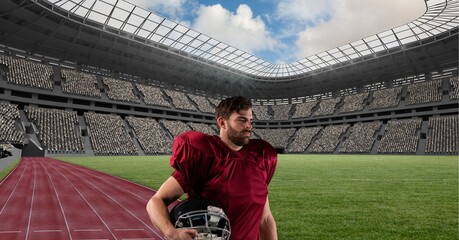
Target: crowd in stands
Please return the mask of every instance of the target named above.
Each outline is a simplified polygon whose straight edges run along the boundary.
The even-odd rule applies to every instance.
[[[282,148],[286,149],[290,139],[293,135],[296,129],[292,128],[288,128],[286,129],[253,129],[252,131],[262,139],[268,142],[272,145],[277,148]]]
[[[90,133],[90,137],[93,150],[95,155],[128,155],[137,154],[137,150],[130,135],[128,134],[123,121],[119,115],[111,115],[89,112],[85,112],[84,116],[89,127]]]
[[[319,132],[319,131],[323,129],[323,127],[317,126],[318,127],[301,128],[297,130],[295,134],[291,143],[288,148],[288,152],[292,152],[299,153],[305,152],[311,143],[313,139]]]
[[[171,107],[171,104],[164,98],[160,88],[148,85],[140,84],[136,84],[136,86],[139,91],[143,96],[143,101],[148,105],[154,106],[158,106]]]
[[[255,105],[252,107],[252,111],[255,119],[260,120],[272,120],[271,114],[269,112],[268,106],[262,105]]]
[[[338,112],[340,113],[344,113],[361,111],[363,110],[365,105],[364,104],[369,95],[369,92],[364,92],[366,93],[362,93],[351,95],[349,95],[344,98],[343,104],[340,108]]]
[[[385,128],[385,133],[382,138],[378,150],[379,153],[416,153],[419,139],[418,133],[417,133],[421,126],[422,119],[417,118],[413,119],[389,120]]]
[[[128,123],[133,129],[140,144],[145,154],[171,153],[172,145],[172,136],[162,129],[162,128],[156,120],[148,118],[140,118],[128,116],[126,119]]]
[[[441,92],[442,80],[431,80],[433,81],[428,81],[420,83],[408,85],[407,89],[408,93],[406,100],[406,104],[409,105],[436,102],[441,101],[442,97],[442,90]]]
[[[4,102],[0,102],[0,142],[22,143],[24,138],[24,133],[16,129],[16,122],[19,118],[19,111],[17,105]]]
[[[431,134],[427,138],[425,152],[428,153],[440,153],[445,154],[458,153],[459,149],[459,115],[450,115],[452,116],[430,117],[428,123]]]
[[[337,105],[341,100],[341,97],[337,97],[335,98],[325,99],[320,101],[318,109],[312,113],[312,116],[322,116],[331,115],[335,112]]]
[[[292,117],[293,118],[306,118],[311,116],[312,114],[312,109],[318,105],[319,101],[310,101],[312,102],[308,102],[292,105],[295,107],[295,111]]]
[[[171,133],[173,137],[175,137],[184,132],[192,130],[185,122],[172,120],[162,119],[160,119],[159,122]]]
[[[133,86],[131,82],[124,81],[112,78],[106,77],[102,77],[102,82],[106,85],[108,89],[106,93],[109,99],[120,101],[131,102],[136,103],[140,103],[140,99],[134,94],[134,91]]]
[[[390,120],[385,126],[379,145],[375,145],[377,139],[376,135],[382,126],[382,122],[355,123],[351,129],[349,124],[311,127],[272,129],[253,129],[253,138],[262,138],[278,148],[285,148],[289,152],[333,153],[339,145],[341,153],[368,153],[377,146],[378,153],[417,153],[419,138],[422,119],[405,119],[403,120]],[[273,121],[325,116],[340,113],[348,113],[362,111],[367,103],[370,110],[397,107],[403,99],[406,105],[429,103],[441,101],[443,92],[441,80],[433,80],[419,83],[345,96],[293,104],[253,105],[254,119],[264,121]],[[101,98],[104,91],[99,88],[97,78],[102,79],[108,98],[114,100],[138,103],[142,100],[149,106],[161,106],[205,113],[213,113],[220,100],[199,95],[116,79],[68,69],[60,68],[62,93]],[[82,152],[84,148],[76,111],[26,107],[25,111],[29,119],[37,128],[37,135],[44,148],[51,152]],[[173,138],[186,131],[193,130],[200,131],[211,135],[218,134],[215,124],[208,124],[165,119],[157,120],[146,118],[126,117],[126,121],[146,154],[170,153]],[[125,123],[120,116],[90,113],[84,113],[90,135],[90,140],[95,154],[137,154],[135,143],[126,128]],[[49,65],[28,59],[19,58],[0,53],[0,64],[6,75],[6,81],[18,85],[53,90],[53,68]],[[431,117],[428,122],[429,128],[426,134],[426,153],[439,154],[458,153],[459,129],[458,115],[454,116]],[[19,111],[17,105],[0,102],[0,142],[22,143],[25,134],[19,130]],[[459,99],[459,80],[457,76],[448,79],[449,87],[449,98],[453,100]],[[348,129],[349,135],[342,138]]]
[[[348,138],[344,142],[341,147],[339,151],[341,153],[370,153],[376,140],[375,135],[381,127],[382,123],[380,122],[369,122],[367,123],[356,123],[350,130],[350,134]]]
[[[79,95],[86,96],[101,98],[101,93],[97,85],[97,80],[96,75],[68,69],[61,69],[62,82],[61,86],[62,88],[62,92],[67,93]]]
[[[400,103],[400,96],[402,91],[402,87],[393,87],[395,88],[391,88],[379,90],[373,92],[373,98],[371,102],[370,101],[369,109],[373,110],[374,109],[380,109],[393,107],[397,107]]]
[[[48,90],[53,90],[54,82],[52,78],[53,72],[52,66],[41,63],[33,61],[20,58],[12,57],[4,54],[0,54],[0,64],[6,66],[8,70],[6,73],[7,82],[19,85],[33,87]]]
[[[209,135],[217,135],[216,125],[210,125],[202,123],[199,123],[191,122],[187,124],[195,131],[199,131]]]
[[[323,132],[322,130],[322,135],[315,141],[309,149],[308,151],[312,153],[333,153],[337,147],[340,141],[341,136],[346,132],[350,125],[348,124],[344,124],[342,125],[330,125],[324,128]]]
[[[197,111],[197,109],[194,104],[190,101],[184,92],[175,91],[171,90],[165,89],[165,93],[169,96],[172,101],[174,106],[178,109],[188,110],[193,111]]]
[[[84,146],[82,137],[80,133],[77,114],[73,111],[32,107],[29,107],[25,109],[27,116],[31,122],[35,124],[38,129],[37,135],[44,149],[51,152],[57,152],[80,153],[84,151]]]
[[[451,87],[451,92],[450,90],[449,96],[451,100],[455,100],[459,99],[459,79],[456,75],[455,77],[451,77],[449,80],[449,83]]]
[[[289,104],[287,105],[275,105],[271,106],[273,113],[273,120],[285,120],[289,119],[290,113],[292,107],[293,106]]]
[[[197,95],[189,94],[188,95],[192,101],[194,101],[201,112],[206,113],[215,113],[215,109],[216,107],[211,104],[206,98],[207,97]]]

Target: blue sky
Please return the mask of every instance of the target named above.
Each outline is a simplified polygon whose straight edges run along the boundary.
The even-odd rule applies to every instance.
[[[425,10],[425,4],[423,0],[254,0],[250,1],[234,0],[217,1],[213,0],[131,0],[130,2],[150,10],[170,19],[181,23],[195,30],[273,63],[289,63],[299,59],[343,45],[407,23],[422,15]]]

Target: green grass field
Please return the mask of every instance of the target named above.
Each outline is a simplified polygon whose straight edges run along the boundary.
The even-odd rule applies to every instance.
[[[270,185],[270,198],[271,208],[277,222],[279,239],[328,239],[427,239],[458,239],[458,197],[458,156],[405,156],[371,155],[280,155],[277,171]],[[57,158],[106,172],[157,189],[164,180],[169,177],[172,170],[169,166],[169,156],[121,157],[77,157],[63,156]]]

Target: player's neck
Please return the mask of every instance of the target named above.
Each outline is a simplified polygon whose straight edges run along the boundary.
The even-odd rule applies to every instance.
[[[220,138],[223,143],[229,148],[234,151],[238,151],[242,149],[242,146],[237,145],[232,142],[228,137],[222,134],[220,134]]]

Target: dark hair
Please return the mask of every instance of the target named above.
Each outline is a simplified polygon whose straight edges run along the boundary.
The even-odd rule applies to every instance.
[[[252,104],[250,100],[246,98],[241,96],[236,96],[238,97],[231,97],[221,101],[217,107],[216,110],[216,118],[221,117],[224,119],[229,119],[230,115],[235,112],[238,112],[242,110],[246,110],[252,107]]]

